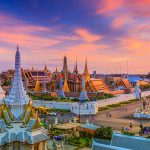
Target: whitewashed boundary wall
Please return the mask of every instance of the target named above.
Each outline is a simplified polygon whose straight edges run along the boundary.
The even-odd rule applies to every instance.
[[[76,102],[75,103],[65,102],[52,102],[40,100],[34,100],[33,103],[34,101],[33,105],[36,106],[44,106],[48,108],[55,109],[63,109],[72,111],[74,113],[78,114],[80,113],[81,115],[92,114],[96,114],[98,112],[98,108],[101,107],[109,105],[114,104],[121,102],[126,101],[133,99],[135,99],[134,95],[132,94],[122,94],[124,95],[119,95],[115,97],[102,100],[101,100],[94,102],[87,102],[83,104],[80,104]],[[145,91],[143,92],[142,93],[142,97],[147,96],[149,96],[150,95],[150,91]]]

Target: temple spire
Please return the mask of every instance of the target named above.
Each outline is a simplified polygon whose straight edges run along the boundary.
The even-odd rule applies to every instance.
[[[32,70],[34,70],[33,66],[32,65]]]
[[[88,70],[87,59],[86,57],[85,64],[84,75],[83,73],[85,82],[88,82],[86,81],[90,80],[90,75]]]
[[[45,64],[44,71],[47,71],[48,70],[47,65],[48,64]]]
[[[19,47],[17,43],[17,51],[19,51]]]
[[[82,89],[80,93],[79,99],[80,101],[84,101],[88,99],[88,98],[85,88],[85,84],[84,77],[82,77]]]
[[[19,46],[17,44],[17,50],[15,56],[15,70],[14,79],[12,81],[12,85],[10,91],[9,89],[9,94],[4,100],[9,106],[10,104],[11,110],[11,111],[16,117],[20,117],[19,116],[22,112],[23,105],[27,104],[29,100],[29,98],[23,86],[21,70],[21,59],[19,50]]]
[[[65,95],[63,89],[63,84],[62,77],[61,77],[59,82],[59,86],[58,97],[63,98],[61,97],[65,98]]]
[[[68,76],[68,72],[67,59],[66,55],[64,56],[63,65],[63,74],[65,75],[66,73],[66,78]]]
[[[63,88],[62,88],[64,92],[70,92],[68,85],[66,74],[65,73],[64,80]]]
[[[56,65],[56,71],[54,72],[58,72],[58,69]]]
[[[85,73],[89,74],[88,69],[87,60],[87,56],[85,62],[85,66],[84,73]]]
[[[76,64],[75,64],[73,73],[79,74],[78,73],[78,68],[77,61],[77,57],[76,60]]]

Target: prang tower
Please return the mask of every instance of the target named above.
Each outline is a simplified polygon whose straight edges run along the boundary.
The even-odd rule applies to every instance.
[[[13,78],[11,88],[8,95],[4,100],[6,103],[6,104],[10,106],[11,111],[13,115],[17,118],[22,114],[23,110],[23,106],[29,102],[29,98],[23,86],[21,71],[21,60],[20,55],[19,48],[17,45],[17,50],[15,56],[15,69],[14,80]]]

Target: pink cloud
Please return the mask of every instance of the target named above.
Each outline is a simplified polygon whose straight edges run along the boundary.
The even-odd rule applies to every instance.
[[[14,33],[0,32],[0,37],[3,37],[0,40],[1,42],[5,42],[11,44],[15,44],[19,43],[20,45],[25,46],[39,45],[43,44],[41,45],[52,45],[58,43],[59,43],[59,41],[47,38],[35,36],[33,35],[24,34]]]
[[[126,2],[126,6],[133,16],[148,17],[150,17],[150,0],[131,0],[130,2]]]
[[[121,10],[119,13],[115,12],[121,8],[125,10],[126,12],[127,13],[128,13],[133,16],[148,17],[150,17],[150,0],[129,0],[131,1],[123,0],[104,0],[100,1],[98,6],[94,6],[96,7],[96,13],[99,14],[103,14],[113,16],[115,14],[122,14]]]
[[[124,1],[122,0],[116,0],[118,1],[114,0],[102,0],[99,4],[99,6],[96,11],[97,14],[105,14],[109,12],[113,11],[119,8],[123,5]]]
[[[102,36],[91,33],[87,30],[82,28],[77,28],[79,29],[75,29],[74,32],[83,40],[87,42],[93,42],[99,40],[103,39],[102,38]]]
[[[132,20],[129,16],[130,15],[125,14],[123,15],[119,15],[115,17],[114,18],[112,21],[111,25],[110,26],[113,30],[117,30],[121,28],[125,25],[126,25],[130,22],[131,24]]]

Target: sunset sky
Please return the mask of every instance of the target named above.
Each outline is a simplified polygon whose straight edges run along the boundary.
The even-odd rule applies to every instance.
[[[14,56],[16,49],[16,45],[19,44],[22,60],[22,66],[25,68],[31,68],[32,66],[36,68],[43,69],[45,62],[48,66],[49,70],[54,71],[56,66],[57,66],[60,71],[62,67],[63,56],[66,54],[68,58],[68,68],[72,71],[77,57],[78,61],[78,65],[80,73],[83,73],[85,59],[87,56],[89,69],[92,74],[93,69],[100,73],[120,73],[120,67],[122,72],[126,73],[126,63],[128,59],[129,73],[146,73],[150,72],[150,0],[1,0],[0,3],[0,72],[9,68],[14,68]]]

